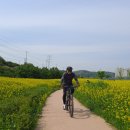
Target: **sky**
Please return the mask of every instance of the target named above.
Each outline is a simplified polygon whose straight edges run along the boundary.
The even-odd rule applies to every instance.
[[[7,60],[22,64],[26,56],[26,50],[27,54],[28,62],[32,63],[37,66],[42,67],[47,65],[46,62],[50,55],[50,67],[56,66],[60,69],[66,69],[67,66],[72,66],[76,70],[84,70],[95,71],[102,70],[115,72],[117,67],[130,68],[130,62],[129,58],[130,52],[130,0],[110,0],[108,1],[100,0],[38,0],[0,0],[0,55]]]

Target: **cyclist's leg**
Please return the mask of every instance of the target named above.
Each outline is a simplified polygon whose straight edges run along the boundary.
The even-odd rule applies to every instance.
[[[64,86],[63,91],[63,104],[67,103],[66,102],[66,96],[67,86]]]

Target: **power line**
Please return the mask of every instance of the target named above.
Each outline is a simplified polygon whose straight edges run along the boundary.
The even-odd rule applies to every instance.
[[[19,51],[23,52],[24,51],[19,48],[15,47],[14,48],[14,44],[13,47],[8,45],[10,42],[10,41],[3,39],[0,38],[0,41],[4,42],[4,44],[0,42],[0,46],[3,47],[5,47],[14,51]],[[6,43],[8,44],[5,44]]]
[[[7,40],[7,37],[6,40],[2,38],[0,38],[0,41],[2,41],[2,43],[0,42],[0,47],[4,49],[4,53],[7,55],[8,53],[9,57],[11,57],[12,55],[13,59],[14,59],[14,57],[20,58],[21,59],[22,58],[23,59],[23,57],[20,56],[18,56],[18,54],[17,55],[12,53],[12,52],[16,52],[17,50],[18,52],[22,52],[23,53],[23,51],[21,51],[19,48],[16,48],[8,45],[11,42]],[[3,50],[2,50],[2,53],[3,53]],[[9,50],[7,51],[7,49]],[[3,44],[4,43],[4,44]],[[6,51],[5,50],[6,50]],[[10,51],[11,51],[11,52]],[[9,52],[10,52],[10,53]],[[12,58],[11,59],[12,59]]]
[[[19,53],[19,51],[23,53],[24,53],[24,50],[19,49],[21,48],[11,47],[6,44],[4,44],[0,43],[1,46],[0,47],[3,47],[7,49],[7,48],[12,50],[13,51],[18,51]],[[42,60],[38,57],[33,55],[33,58],[34,56],[37,61],[41,61]],[[4,42],[9,43],[9,41],[5,40],[0,38],[0,40],[2,40]],[[24,60],[25,62],[25,59]]]
[[[39,59],[39,56],[34,55],[33,54],[31,58],[30,55],[28,57],[28,52],[27,50],[25,55],[27,56],[23,57],[22,58],[20,54],[16,55],[11,53],[13,52],[17,52],[15,51],[23,53],[22,54],[22,56],[25,52],[24,50],[20,50],[22,49],[15,46],[16,45],[11,46],[8,44],[13,43],[17,42],[16,41],[8,40],[10,39],[4,36],[5,37],[4,40],[2,35],[2,39],[0,36],[0,41],[3,41],[1,42],[3,43],[0,42],[0,47],[4,49],[4,52],[6,55],[9,54],[9,57],[13,57],[14,60],[14,57],[17,57],[21,59],[21,57],[26,64],[28,61],[28,59],[32,59],[32,61],[36,61],[34,62],[38,64],[38,65],[42,63],[42,67],[43,65],[41,58],[41,56]],[[46,65],[49,69],[50,67],[51,61],[51,57],[49,54],[48,57],[46,61]],[[39,63],[40,60],[41,63]],[[17,56],[20,55],[19,57]],[[8,48],[8,52],[7,50]]]
[[[3,56],[8,57],[10,59],[18,59],[16,58],[20,59],[22,59],[24,58],[15,54],[10,53],[6,51],[4,51],[0,49],[0,55]]]
[[[38,63],[39,61],[42,62],[42,60],[41,59],[43,59],[43,56],[36,56],[36,54],[34,55],[34,53],[32,53],[33,54],[32,57],[30,57],[31,59],[35,59]],[[31,56],[31,52],[29,56]],[[33,57],[33,58],[32,57]],[[40,57],[40,58],[39,57]]]

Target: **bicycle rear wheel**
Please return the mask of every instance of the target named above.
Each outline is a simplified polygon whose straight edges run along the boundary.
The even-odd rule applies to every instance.
[[[69,105],[69,109],[70,117],[73,117],[74,109],[73,96],[72,94],[70,97]]]

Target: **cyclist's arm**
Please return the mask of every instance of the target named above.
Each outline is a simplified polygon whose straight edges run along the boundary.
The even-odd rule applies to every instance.
[[[77,85],[79,86],[80,85],[78,79],[76,75],[74,73],[74,78],[76,82]]]

